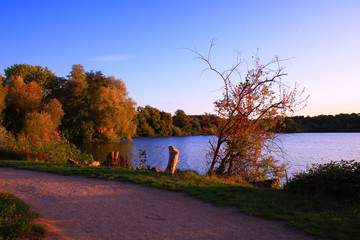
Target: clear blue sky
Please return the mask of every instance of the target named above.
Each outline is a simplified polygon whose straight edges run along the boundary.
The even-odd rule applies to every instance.
[[[36,65],[46,66],[59,76],[68,76],[73,64],[83,64],[86,70],[100,70],[107,76],[112,75],[125,81],[131,97],[141,106],[149,105],[173,114],[178,109],[182,109],[188,114],[200,114],[213,111],[213,102],[221,96],[220,92],[215,90],[221,87],[221,81],[208,73],[200,75],[206,65],[194,59],[193,54],[180,48],[195,48],[206,54],[211,38],[218,39],[212,55],[217,67],[224,70],[232,65],[235,59],[235,50],[239,50],[245,60],[258,51],[258,55],[265,63],[276,55],[282,58],[291,58],[290,62],[286,63],[287,81],[299,83],[310,96],[308,106],[296,115],[308,115],[331,114],[360,112],[360,1],[313,0],[297,1],[264,0],[260,1],[223,0],[111,1],[34,1],[2,0],[1,4],[0,25],[0,72],[14,64],[26,63]]]

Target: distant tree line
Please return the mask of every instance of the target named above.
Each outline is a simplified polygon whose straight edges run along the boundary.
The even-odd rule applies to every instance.
[[[360,114],[353,113],[351,114],[325,115],[321,115],[312,117],[308,116],[306,117],[302,116],[288,117],[283,120],[278,120],[276,128],[276,132],[290,133],[313,132],[360,132]]]
[[[164,112],[150,106],[137,108],[137,127],[136,136],[141,137],[174,136],[210,135],[216,135],[217,128],[216,128],[221,120],[218,116],[210,114],[206,115],[186,115],[183,110],[176,110],[174,117],[169,113]],[[352,114],[326,115],[322,115],[311,117],[300,116],[281,118],[276,118],[275,122],[264,119],[262,125],[272,128],[275,133],[292,133],[315,132],[360,132],[360,114]]]
[[[186,115],[183,110],[177,110],[173,116],[169,113],[164,112],[157,109],[148,105],[146,107],[137,107],[137,115],[136,119],[137,127],[136,136],[143,137],[170,136],[180,136],[203,135],[214,135],[216,127],[219,118],[214,115],[198,115],[192,116]]]

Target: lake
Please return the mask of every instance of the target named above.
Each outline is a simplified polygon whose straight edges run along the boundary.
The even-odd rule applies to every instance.
[[[103,161],[109,151],[118,151],[123,154],[127,154],[135,162],[139,162],[139,151],[146,151],[147,164],[162,169],[166,168],[168,161],[168,146],[174,146],[180,151],[178,169],[192,169],[204,175],[207,170],[206,152],[208,151],[209,141],[213,136],[190,136],[188,137],[168,137],[146,138],[134,138],[132,142],[124,142],[105,144],[87,144],[82,147],[83,151],[93,154],[94,158]],[[282,147],[283,153],[275,154],[275,158],[282,163],[288,163],[289,168],[288,171],[289,176],[301,170],[305,170],[315,163],[323,163],[342,160],[360,160],[360,133],[300,133],[296,134],[278,134],[278,144]]]

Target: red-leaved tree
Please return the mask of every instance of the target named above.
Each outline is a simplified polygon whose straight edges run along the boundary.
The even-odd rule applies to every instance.
[[[215,109],[216,113],[221,119],[217,125],[217,133],[215,138],[210,141],[210,149],[208,154],[209,166],[209,174],[215,174],[219,176],[236,176],[248,181],[255,181],[264,180],[273,177],[280,178],[284,176],[286,166],[283,164],[279,165],[277,160],[273,159],[272,152],[273,140],[275,135],[272,130],[275,123],[275,119],[282,116],[291,115],[297,110],[304,107],[306,104],[307,97],[303,97],[304,89],[299,90],[297,84],[291,86],[282,79],[286,74],[280,60],[276,58],[266,64],[262,64],[258,57],[253,57],[252,66],[243,74],[241,73],[242,61],[238,60],[235,65],[228,70],[221,72],[214,67],[210,59],[210,53],[213,46],[213,41],[206,57],[195,50],[190,50],[201,60],[207,65],[207,69],[215,73],[223,81],[223,98],[215,102]]]

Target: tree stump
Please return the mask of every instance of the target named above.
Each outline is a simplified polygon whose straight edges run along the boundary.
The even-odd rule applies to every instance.
[[[110,151],[112,152],[108,152],[108,154],[106,158],[106,160],[103,164],[103,165],[108,166],[118,166],[130,169],[131,167],[131,160],[127,154],[119,154],[119,152],[115,151]]]
[[[179,161],[178,157],[179,155],[179,150],[177,149],[173,146],[169,146],[169,159],[167,167],[165,171],[165,172],[170,174],[174,174],[176,167]]]
[[[105,161],[105,166],[119,166],[120,162],[120,159],[118,158],[119,154],[119,152],[117,152],[111,151],[113,152],[109,152],[107,156],[106,163]]]

